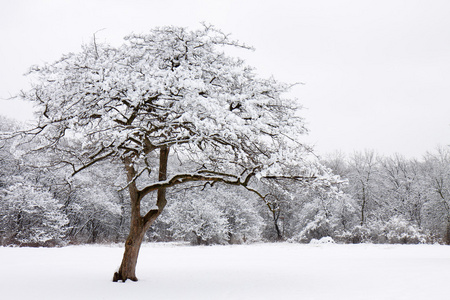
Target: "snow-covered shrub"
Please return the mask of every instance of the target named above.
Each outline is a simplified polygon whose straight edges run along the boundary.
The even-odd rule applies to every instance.
[[[313,220],[307,223],[303,230],[302,230],[290,240],[294,242],[309,243],[313,239],[319,240],[324,237],[331,236],[332,230],[330,224],[330,220],[322,213],[320,213],[315,216]]]
[[[53,245],[59,243],[65,234],[68,218],[62,210],[62,206],[49,192],[34,186],[19,178],[17,183],[3,190],[0,196],[2,203],[2,209],[0,212],[0,234],[3,244],[16,244],[30,246]]]
[[[416,225],[411,224],[402,217],[395,216],[388,221],[385,225],[383,229],[383,233],[388,243],[395,244],[412,244],[425,243],[427,239],[427,235],[422,232]]]
[[[348,230],[338,234],[336,239],[340,242],[347,243],[352,243],[354,244],[371,242],[372,240],[371,236],[372,232],[370,227],[357,225],[350,230]]]
[[[412,224],[400,216],[394,216],[387,222],[378,221],[369,223],[369,224],[362,226],[355,226],[351,231],[347,231],[339,235],[338,240],[342,242],[351,243],[375,243],[379,244],[383,243],[394,244],[412,244],[425,243],[429,239],[428,235],[421,230],[417,226]]]
[[[334,244],[335,242],[333,238],[331,237],[322,237],[322,238],[318,240],[316,239],[312,239],[310,242],[310,244]]]

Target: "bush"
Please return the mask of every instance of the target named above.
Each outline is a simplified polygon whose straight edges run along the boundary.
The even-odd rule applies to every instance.
[[[412,224],[400,216],[394,216],[389,221],[384,223],[380,221],[375,222],[362,226],[355,226],[351,231],[347,231],[337,236],[337,240],[341,242],[350,243],[372,243],[381,244],[385,243],[390,244],[414,244],[425,243],[429,240],[429,236],[425,233],[417,226]]]
[[[319,240],[324,237],[328,237],[332,235],[332,230],[329,219],[322,213],[315,216],[314,220],[310,221],[301,232],[291,238],[290,241],[295,242],[307,243],[311,242],[314,238],[315,240]]]
[[[392,217],[390,221],[386,223],[383,229],[383,233],[388,243],[393,244],[412,244],[425,243],[427,240],[427,235],[422,232],[417,226],[411,224],[402,217]]]
[[[312,239],[310,242],[310,244],[335,244],[335,240],[334,242],[333,238],[329,237],[322,237],[322,238],[318,240],[316,239]]]

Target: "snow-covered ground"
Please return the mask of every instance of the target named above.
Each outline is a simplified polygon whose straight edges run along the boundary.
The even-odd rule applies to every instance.
[[[435,245],[394,246],[390,245],[342,245],[330,244],[306,245],[281,243],[231,246],[201,246],[195,247],[179,244],[145,244],[141,250],[137,273],[139,282],[111,283],[112,275],[120,262],[123,250],[122,246],[73,246],[61,248],[0,248],[0,299],[139,299],[233,299],[382,299],[450,299],[450,247]]]

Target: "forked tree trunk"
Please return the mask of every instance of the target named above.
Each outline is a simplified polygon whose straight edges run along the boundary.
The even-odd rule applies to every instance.
[[[140,209],[140,202],[144,195],[141,195],[134,181],[136,175],[136,171],[134,168],[130,159],[125,159],[124,163],[127,171],[127,177],[129,184],[128,190],[129,189],[131,208],[131,221],[129,234],[125,244],[125,250],[119,271],[114,273],[113,280],[114,282],[121,281],[125,282],[128,279],[134,281],[138,280],[135,273],[140,247],[145,235],[145,234],[151,225],[161,213],[167,203],[165,198],[166,192],[165,188],[159,188],[157,195],[157,210],[151,210],[143,217],[141,216]],[[169,148],[167,147],[162,147],[160,151],[159,174],[158,179],[162,181],[167,179],[167,167]]]

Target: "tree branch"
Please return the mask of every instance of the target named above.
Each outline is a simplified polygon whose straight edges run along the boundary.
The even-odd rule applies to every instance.
[[[287,179],[299,181],[306,182],[312,181],[317,179],[317,176],[313,176],[315,175],[311,176],[265,176],[262,178],[269,179]]]
[[[78,173],[83,170],[100,161],[109,157],[115,153],[115,151],[111,151],[106,154],[102,156],[98,157],[95,159],[89,162],[88,164],[84,165],[78,169],[73,172],[72,175],[73,176],[77,174]]]
[[[140,197],[141,199],[148,194],[159,189],[172,187],[176,185],[191,182],[200,181],[215,182],[219,182],[231,185],[243,186],[249,190],[255,192],[255,191],[247,186],[250,178],[254,176],[254,172],[252,172],[246,176],[242,181],[238,176],[231,174],[222,173],[211,171],[205,170],[201,170],[191,174],[178,174],[167,180],[157,182],[146,187],[139,191]]]

